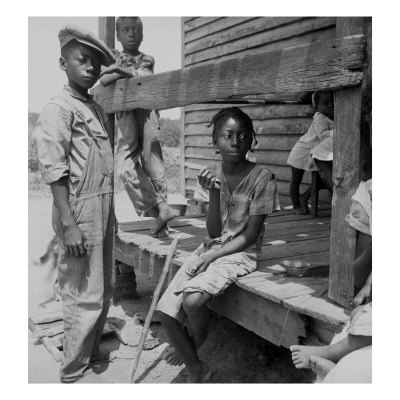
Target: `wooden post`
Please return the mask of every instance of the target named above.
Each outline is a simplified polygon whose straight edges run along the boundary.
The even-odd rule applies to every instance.
[[[115,49],[115,17],[99,17],[99,38],[104,41],[107,46],[111,49]],[[115,114],[108,114],[109,125],[110,135],[110,140],[114,155],[115,153],[115,138],[117,131],[115,128]],[[114,227],[113,237],[114,237],[112,250],[113,254],[112,261],[113,259],[113,274],[116,276],[120,271],[118,266],[115,262],[115,238],[116,232]],[[113,191],[115,188],[115,181],[116,177],[115,170],[116,163],[114,157],[114,168]],[[115,303],[119,301],[119,293],[114,293],[113,300]]]
[[[115,49],[115,17],[99,17],[99,38],[104,41],[107,46],[111,49]],[[112,146],[114,151],[115,135],[115,114],[108,114],[110,124],[111,136],[113,140]]]
[[[360,178],[360,148],[361,126],[362,88],[360,84],[359,86],[345,88],[335,92],[335,130],[333,151],[334,155],[333,168],[333,183],[334,183],[332,204],[329,287],[328,297],[343,306],[350,307],[350,303],[354,296],[354,265],[356,246],[356,231],[344,220],[350,209],[351,199],[359,184]],[[363,18],[337,18],[336,32],[338,37],[345,37],[351,35],[363,33]]]
[[[181,193],[186,199],[186,190],[185,167],[185,142],[184,144],[185,136],[185,112],[184,107],[181,107],[181,121],[180,125],[181,129],[181,141],[180,148],[181,152],[180,157],[181,166],[180,164],[181,177],[180,181],[181,183]],[[185,23],[185,18],[181,16],[181,67],[184,68],[185,66],[185,33],[184,29]]]

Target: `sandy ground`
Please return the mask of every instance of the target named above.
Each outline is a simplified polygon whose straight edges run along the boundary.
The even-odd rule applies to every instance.
[[[208,363],[215,372],[211,379],[211,383],[291,383],[312,382],[315,378],[310,371],[296,370],[292,364],[289,351],[275,346],[226,319],[213,315],[210,321],[209,336],[199,353],[200,357]],[[145,318],[151,299],[156,284],[146,277],[137,273],[137,279],[139,299],[124,301],[112,306],[109,315],[119,319],[123,325],[121,333],[129,345],[124,345],[113,336],[103,338],[102,348],[109,350],[116,358],[112,363],[102,365],[83,379],[80,383],[127,383],[141,329],[141,325],[135,325],[135,314]],[[34,265],[34,259],[42,254],[52,234],[50,223],[51,197],[29,197],[29,247],[28,251],[29,275],[29,312],[35,309],[48,290],[44,282],[44,269]],[[150,350],[143,350],[135,377],[135,383],[185,383],[187,377],[184,367],[169,366],[159,356],[167,340],[165,332],[160,324],[152,323],[150,336],[159,341],[160,345]],[[59,383],[59,365],[45,348],[28,329],[28,382],[33,383]],[[120,222],[132,220],[135,212],[124,192],[116,195],[116,213]]]

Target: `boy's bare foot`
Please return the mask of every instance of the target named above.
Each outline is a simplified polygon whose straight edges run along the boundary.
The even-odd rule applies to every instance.
[[[193,372],[189,372],[188,375],[188,383],[203,383],[210,379],[212,376],[213,372],[208,365],[204,362],[200,362],[200,364],[198,368]]]
[[[175,366],[179,366],[183,364],[183,362],[179,357],[174,347],[170,345],[169,344],[161,354],[161,358],[165,360],[168,364]]]
[[[167,224],[170,221],[174,218],[178,216],[179,216],[179,212],[176,210],[174,210],[164,203],[160,203],[159,206],[159,213],[154,224],[152,229],[151,232],[153,236],[159,233]]]
[[[327,359],[320,357],[311,355],[310,358],[310,363],[312,371],[321,379],[324,379],[329,372],[334,368],[336,364],[333,362]]]
[[[161,238],[169,237],[169,230],[167,225],[165,225],[158,233],[152,235],[154,236],[152,237]]]
[[[317,356],[325,358],[326,354],[326,346],[310,346],[298,345],[294,345],[289,348],[292,353],[292,360],[294,364],[297,369],[303,369],[301,368],[309,369],[311,368],[310,361],[310,356]]]

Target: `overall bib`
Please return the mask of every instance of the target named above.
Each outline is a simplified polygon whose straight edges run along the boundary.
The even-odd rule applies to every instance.
[[[63,345],[64,359],[60,369],[61,382],[72,382],[80,378],[89,367],[90,358],[98,352],[101,336],[113,291],[113,280],[112,276],[114,231],[115,223],[113,189],[113,156],[111,147],[107,138],[101,138],[94,135],[81,112],[77,109],[74,114],[86,124],[87,136],[90,143],[86,163],[74,193],[70,193],[70,207],[77,225],[86,238],[88,245],[87,255],[83,257],[70,256],[67,251],[62,239],[58,262],[58,270],[59,284],[62,298],[64,321],[64,336]],[[57,229],[59,233],[60,224]]]

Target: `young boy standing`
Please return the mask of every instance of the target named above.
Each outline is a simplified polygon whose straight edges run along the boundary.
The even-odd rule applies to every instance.
[[[34,138],[40,160],[42,177],[50,185],[54,201],[53,208],[53,227],[61,240],[58,262],[58,277],[62,299],[64,323],[63,360],[60,372],[60,380],[64,383],[74,382],[90,371],[90,363],[100,358],[99,345],[112,293],[112,259],[113,233],[115,224],[113,190],[113,165],[112,138],[108,135],[106,115],[100,106],[94,102],[88,91],[99,80],[101,65],[107,66],[114,62],[114,56],[104,43],[88,31],[77,26],[69,25],[59,31],[61,54],[59,62],[60,68],[66,73],[68,82],[61,93],[48,102],[40,115],[34,134]]]
[[[129,111],[116,113],[118,122],[122,135],[122,143],[118,151],[123,161],[123,170],[120,176],[127,192],[138,214],[157,218],[151,232],[156,236],[161,237],[168,235],[167,223],[177,216],[177,212],[169,207],[167,203],[167,190],[160,139],[159,115],[156,110],[136,109]],[[103,86],[107,86],[119,79],[139,76],[150,75],[154,73],[154,58],[139,51],[139,47],[143,39],[143,26],[140,17],[118,17],[116,23],[116,31],[117,37],[124,50],[118,54],[116,63],[108,68],[103,68],[101,74],[101,82]]]

